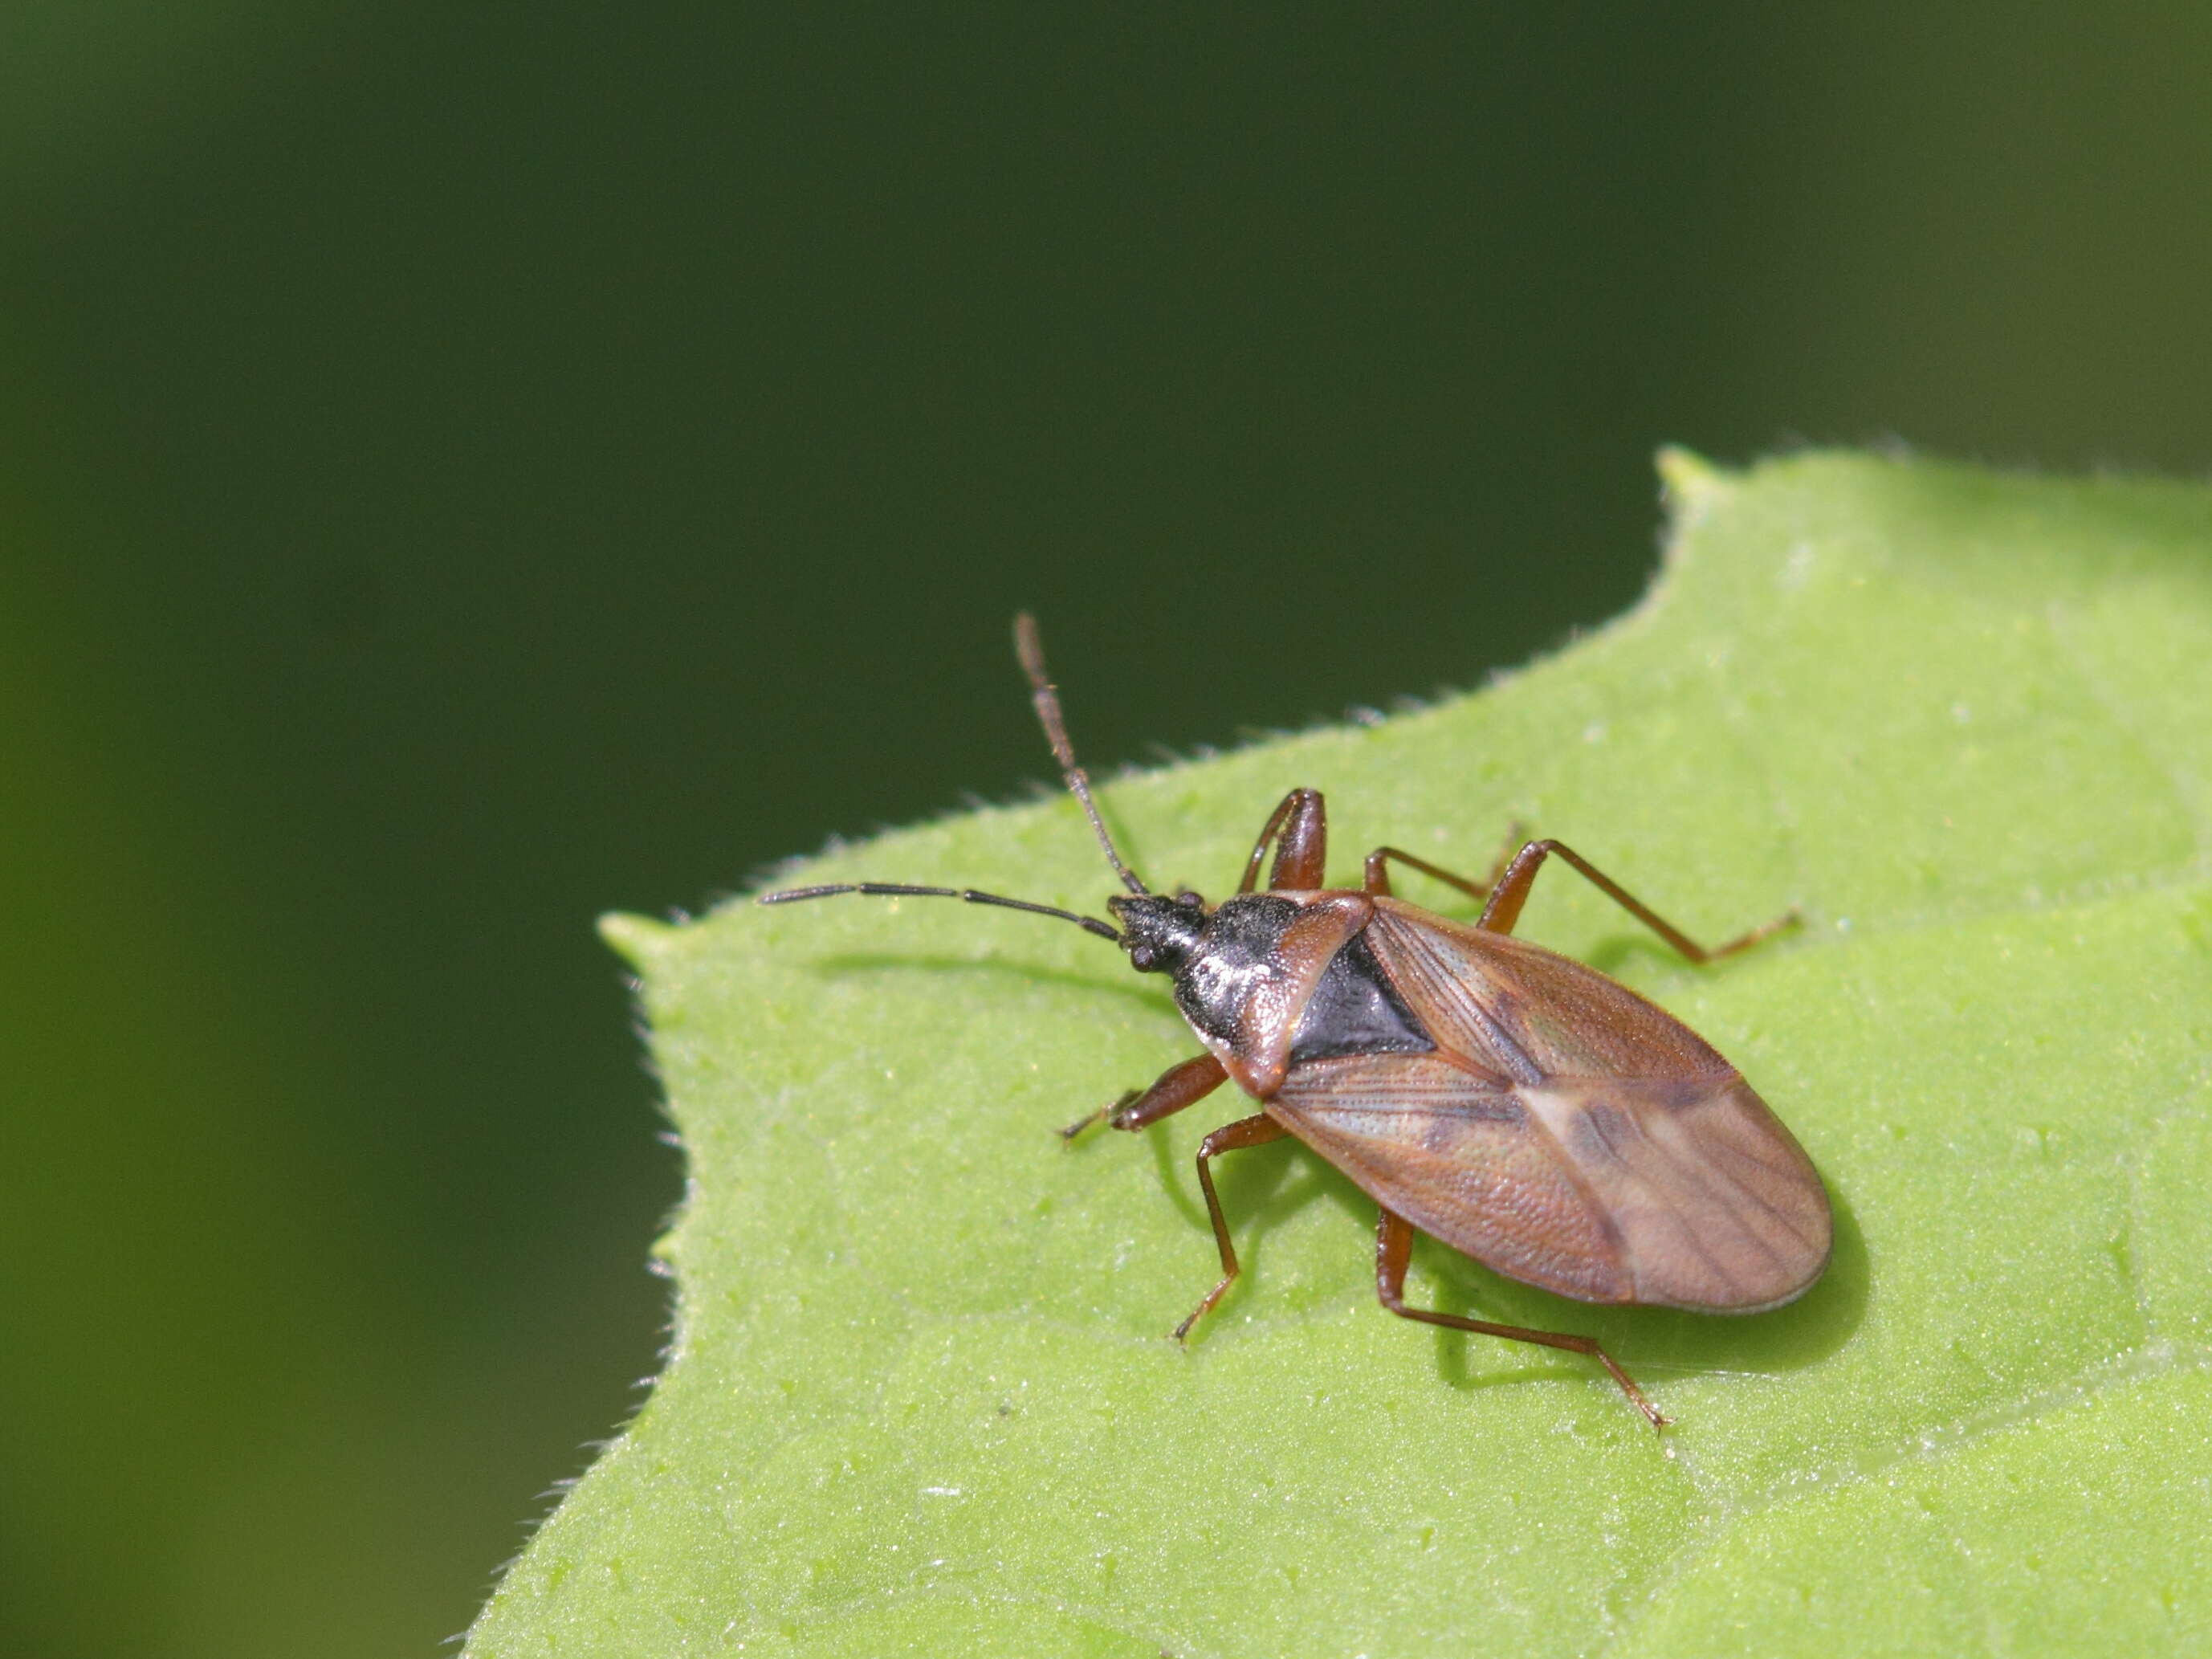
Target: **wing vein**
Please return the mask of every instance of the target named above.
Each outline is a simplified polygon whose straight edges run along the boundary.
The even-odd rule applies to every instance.
[[[1592,1182],[1540,1113],[1532,1109],[1527,1112],[1528,1121],[1540,1139],[1553,1165],[1570,1184],[1588,1213],[1593,1218],[1617,1257],[1626,1258],[1626,1239],[1613,1211],[1613,1206],[1601,1201]]]

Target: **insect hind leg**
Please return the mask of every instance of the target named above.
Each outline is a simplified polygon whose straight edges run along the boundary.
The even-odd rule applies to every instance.
[[[1734,955],[1800,921],[1794,908],[1719,945],[1711,948],[1700,945],[1565,843],[1546,840],[1529,842],[1513,858],[1491,894],[1477,927],[1484,930],[1510,933],[1538,872],[1548,857],[1558,856],[1692,963],[1704,963]]]
[[[1390,894],[1388,865],[1395,860],[1486,902],[1476,926],[1486,931],[1511,933],[1528,896],[1536,874],[1548,858],[1559,857],[1692,963],[1705,963],[1739,953],[1801,921],[1795,908],[1716,947],[1701,945],[1562,842],[1547,840],[1527,842],[1516,853],[1502,854],[1486,885],[1480,885],[1401,850],[1386,846],[1369,854],[1365,867],[1365,890],[1370,894]]]
[[[1494,858],[1487,876],[1479,884],[1394,847],[1380,847],[1368,854],[1364,865],[1364,890],[1370,895],[1390,896],[1393,892],[1387,866],[1394,860],[1442,881],[1479,900],[1487,901],[1504,878],[1514,857],[1525,843],[1525,827],[1517,821],[1511,824]]]
[[[1407,1319],[1475,1334],[1549,1346],[1583,1354],[1600,1361],[1632,1402],[1657,1430],[1668,1422],[1648,1401],[1624,1369],[1593,1339],[1571,1334],[1547,1332],[1475,1320],[1434,1310],[1411,1308],[1403,1301],[1403,1286],[1414,1231],[1403,1218],[1384,1209],[1379,1218],[1376,1249],[1377,1297],[1388,1310]]]

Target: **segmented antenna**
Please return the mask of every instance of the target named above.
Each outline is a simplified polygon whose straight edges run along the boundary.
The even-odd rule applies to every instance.
[[[1120,943],[1121,933],[1103,921],[1057,908],[973,890],[875,882],[831,884],[773,892],[760,896],[757,902],[768,906],[846,894],[886,896],[945,896],[975,903],[1038,914],[1070,921],[1098,936]]]
[[[1077,763],[1054,688],[1048,676],[1036,622],[1031,615],[1024,611],[1015,618],[1014,630],[1018,655],[1032,686],[1032,701],[1069,790],[1078,798],[1109,860],[1129,890],[1140,896],[1149,890],[1121,857],[1094,800],[1086,771]]]

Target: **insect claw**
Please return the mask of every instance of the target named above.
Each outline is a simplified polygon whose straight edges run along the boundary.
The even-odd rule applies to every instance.
[[[1118,1130],[1132,1127],[1128,1109],[1144,1097],[1145,1091],[1132,1089],[1126,1091],[1110,1105],[1094,1115],[1104,1121],[1109,1127]]]
[[[1704,960],[1711,961],[1732,956],[1748,949],[1771,937],[1793,931],[1802,925],[1804,918],[1801,908],[1793,905],[1790,909],[1734,939],[1705,953]]]

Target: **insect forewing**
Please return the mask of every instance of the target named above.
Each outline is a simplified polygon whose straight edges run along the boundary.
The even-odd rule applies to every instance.
[[[1589,1302],[1631,1300],[1634,1287],[1601,1210],[1539,1131],[1510,1085],[1469,1070],[1447,1055],[1383,1055],[1318,1059],[1294,1068],[1267,1109],[1382,1204],[1417,1228],[1511,1277]]]
[[[1825,1188],[1797,1143],[1727,1061],[1679,1021],[1592,969],[1520,940],[1461,926],[1384,898],[1366,935],[1380,962],[1439,1045],[1432,1055],[1355,1055],[1297,1066],[1269,1103],[1269,1110],[1390,1211],[1506,1275],[1581,1299],[1748,1312],[1791,1299],[1816,1279],[1830,1251],[1831,1223]]]

